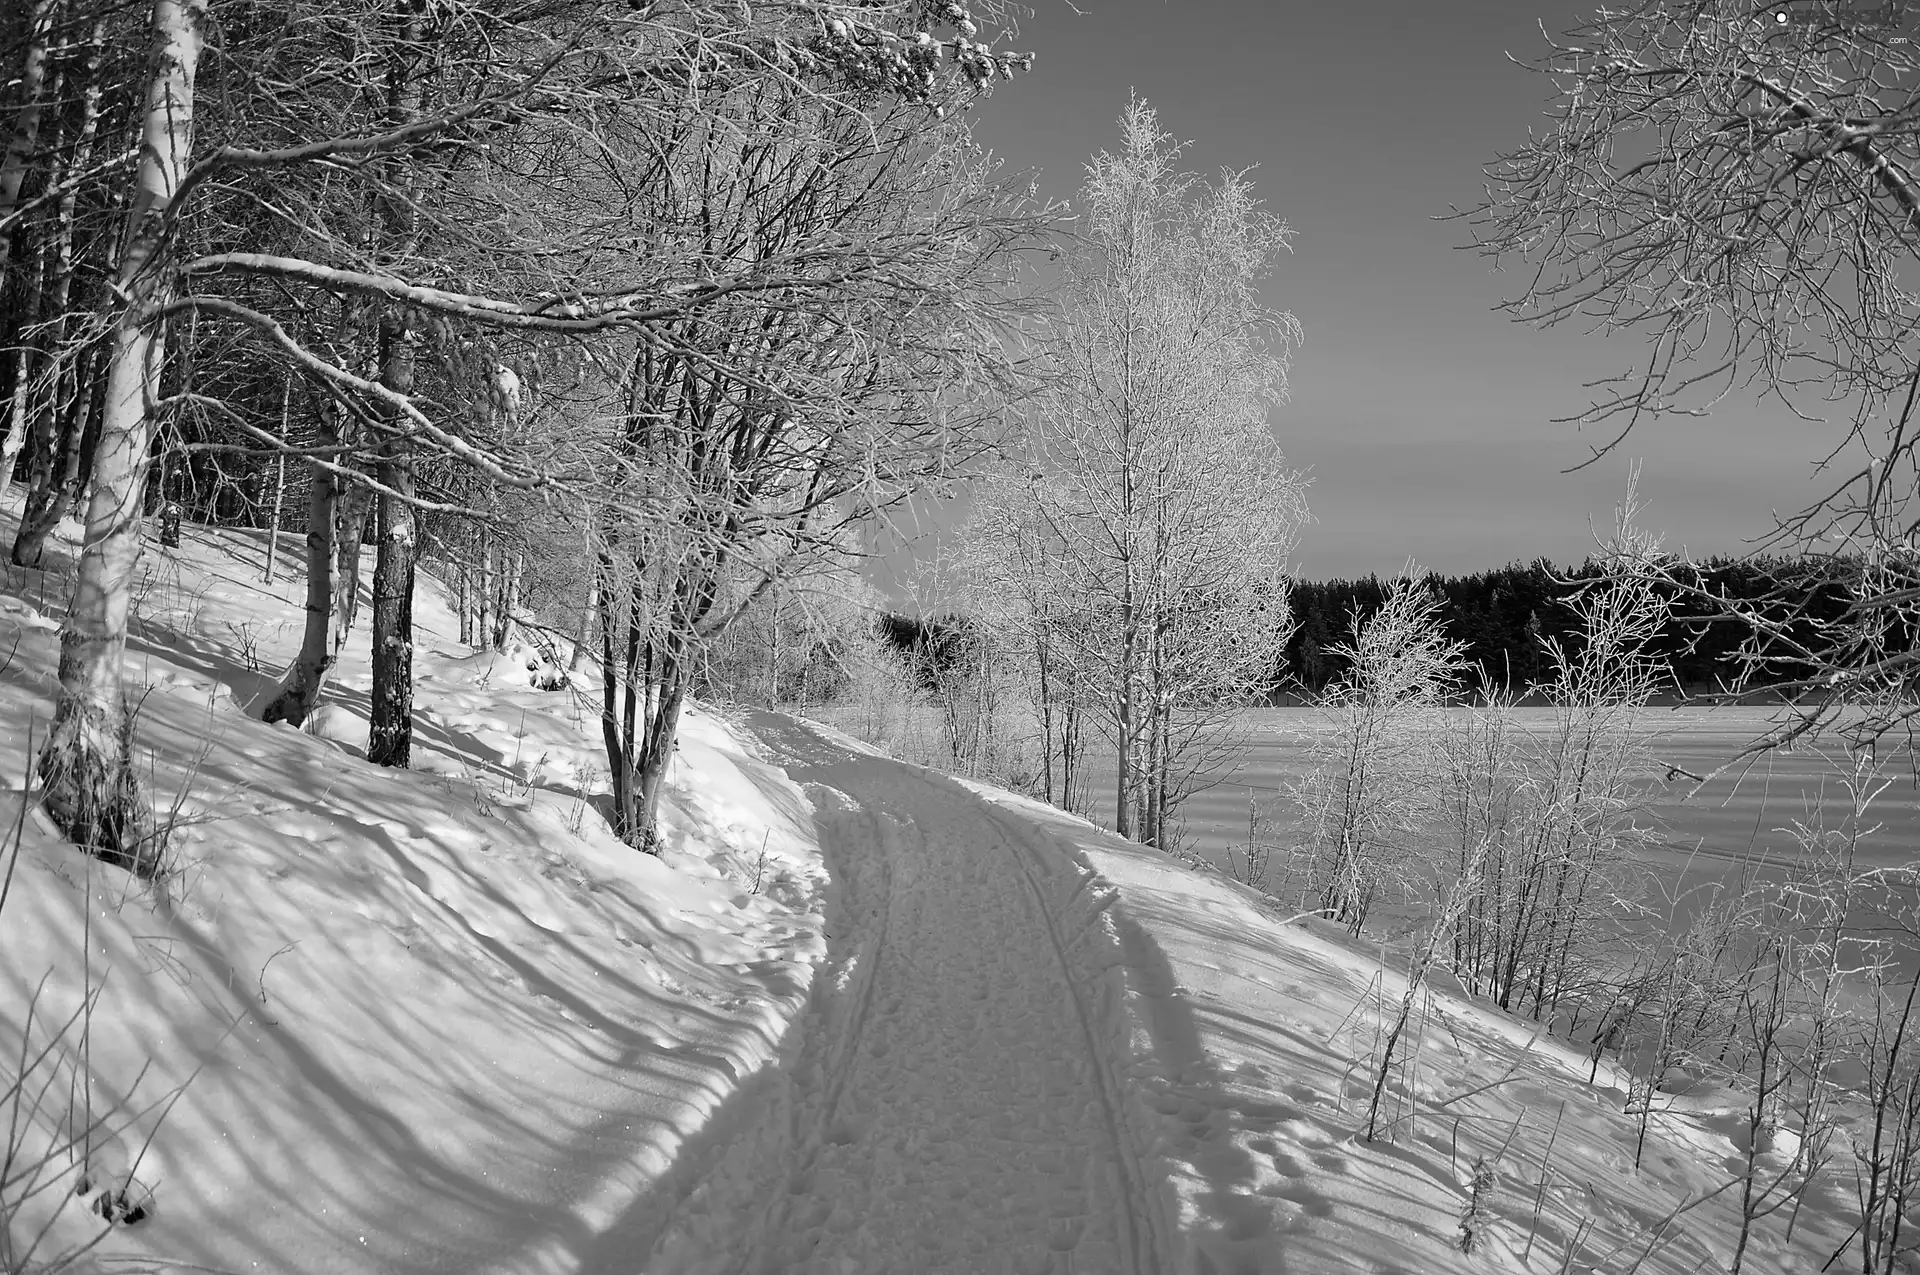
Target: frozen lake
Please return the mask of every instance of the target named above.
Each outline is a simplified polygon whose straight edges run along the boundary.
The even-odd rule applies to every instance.
[[[1675,889],[1728,875],[1751,863],[1778,863],[1799,854],[1791,826],[1818,817],[1838,828],[1850,804],[1841,782],[1846,759],[1804,743],[1791,752],[1776,751],[1753,759],[1694,794],[1694,783],[1683,776],[1658,785],[1644,817],[1658,832],[1650,863]],[[1219,865],[1230,847],[1245,845],[1249,800],[1285,827],[1289,821],[1287,794],[1309,764],[1308,737],[1325,726],[1311,708],[1264,708],[1245,711],[1223,730],[1224,751],[1210,784],[1187,799],[1179,810],[1188,849]],[[1703,776],[1724,765],[1767,728],[1773,709],[1680,707],[1647,709],[1643,721],[1653,754],[1662,762]],[[1865,864],[1892,869],[1920,860],[1920,792],[1905,758],[1891,758],[1883,777],[1891,782],[1870,808],[1869,824],[1875,828],[1863,841]],[[1112,761],[1109,755],[1090,758],[1087,772],[1097,820],[1112,825]],[[1522,726],[1541,731],[1551,725],[1551,709],[1525,708],[1516,711]],[[847,709],[814,710],[823,719],[854,727]],[[938,726],[930,710],[919,710],[926,739],[937,737]]]
[[[1774,752],[1751,760],[1692,795],[1693,782],[1682,776],[1664,785],[1650,809],[1669,854],[1732,865],[1757,858],[1774,859],[1795,853],[1794,839],[1783,830],[1819,812],[1833,826],[1845,815],[1849,802],[1840,781],[1846,762],[1803,744],[1791,752]],[[1249,793],[1259,802],[1281,797],[1307,766],[1306,744],[1310,733],[1323,728],[1313,710],[1298,708],[1250,709],[1234,725],[1245,741],[1211,787],[1189,799],[1184,808],[1190,834],[1209,858],[1232,837],[1244,840]],[[1654,708],[1643,718],[1652,752],[1662,762],[1704,775],[1727,763],[1766,728],[1770,713],[1756,709]],[[1886,769],[1892,785],[1873,803],[1871,818],[1883,826],[1870,840],[1876,863],[1890,867],[1907,863],[1920,843],[1920,796],[1910,772],[1897,760]],[[1520,709],[1521,725],[1543,730],[1551,724],[1551,709]]]
[[[1685,915],[1698,887],[1736,876],[1742,868],[1783,862],[1800,854],[1791,830],[1796,821],[1824,820],[1827,827],[1841,827],[1851,804],[1842,782],[1846,759],[1803,744],[1791,752],[1775,752],[1755,758],[1693,794],[1694,782],[1682,776],[1658,785],[1643,819],[1658,831],[1646,862]],[[1247,711],[1232,727],[1242,740],[1211,786],[1189,798],[1182,809],[1191,850],[1220,865],[1230,848],[1246,844],[1249,799],[1279,816],[1284,831],[1290,816],[1285,796],[1308,765],[1307,739],[1323,726],[1311,709],[1283,708]],[[1649,708],[1644,719],[1652,752],[1660,761],[1703,776],[1726,764],[1767,727],[1770,709]],[[1870,808],[1861,865],[1897,870],[1920,860],[1920,795],[1907,757],[1892,758],[1882,777],[1890,782]],[[1550,724],[1551,710],[1521,709],[1521,724],[1541,730]],[[1912,917],[1916,901],[1910,886],[1898,891]],[[1880,928],[1888,918],[1859,916],[1854,924]],[[1907,965],[1916,959],[1911,937],[1904,942]]]

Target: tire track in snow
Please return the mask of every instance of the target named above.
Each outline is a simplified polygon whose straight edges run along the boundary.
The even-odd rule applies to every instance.
[[[826,1082],[816,1109],[800,1104],[789,1112],[789,1158],[794,1161],[785,1181],[768,1193],[747,1233],[748,1245],[735,1268],[736,1275],[748,1275],[761,1269],[766,1247],[762,1238],[779,1232],[792,1215],[780,1209],[799,1183],[811,1184],[821,1149],[832,1136],[846,1087],[853,1073],[852,1062],[870,1015],[892,915],[892,829],[887,827],[885,814],[863,811],[863,821],[873,834],[868,842],[880,851],[872,860],[880,878],[878,916],[874,934],[829,967],[842,988],[835,999],[847,1001],[846,986],[852,983],[851,1009],[844,1024],[835,1028],[828,1022],[803,1044],[802,1066],[813,1061],[807,1055],[822,1051],[833,1055],[824,1068]],[[816,807],[848,798],[836,789],[810,784],[806,788]],[[827,1019],[831,1012],[809,1016]]]
[[[1068,943],[1063,942],[1055,917],[1034,874],[1034,861],[1039,855],[1026,840],[1027,828],[1009,828],[1006,818],[982,801],[982,810],[1002,833],[1003,843],[1020,870],[1045,929],[1073,1003],[1081,1033],[1099,1081],[1101,1103],[1129,1202],[1125,1212],[1127,1270],[1141,1272],[1152,1269],[1158,1252],[1152,1225],[1156,1213],[1152,1190],[1146,1180],[1124,1116],[1124,1096],[1120,1091],[1120,1083],[1099,1046],[1091,1015],[1074,974]],[[1090,872],[1080,874],[1062,907],[1068,906],[1093,880]]]
[[[1163,1263],[1152,1184],[1128,1125],[1126,1100],[1110,1053],[1124,1041],[1099,1019],[1097,957],[1077,976],[1070,927],[1079,906],[1096,925],[1098,906],[1082,899],[1087,878],[1064,852],[1054,869],[1038,833],[953,783],[889,760],[856,755],[799,727],[762,721],[760,732],[795,779],[816,794],[817,824],[841,900],[829,921],[831,955],[766,1106],[686,1201],[644,1269],[657,1275],[835,1275],[1006,1271],[1034,1275],[1115,1271],[1152,1275]]]

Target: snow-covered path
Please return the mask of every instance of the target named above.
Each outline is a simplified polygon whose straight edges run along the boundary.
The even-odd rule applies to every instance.
[[[1086,869],[1029,823],[945,779],[875,756],[858,754],[784,718],[757,720],[756,732],[810,797],[836,889],[827,913],[830,948],[790,1066],[774,1094],[686,1202],[645,1270],[665,1272],[1148,1272],[1164,1267],[1165,1229],[1113,1060],[1125,1050],[1119,998],[1086,934],[1099,912]]]

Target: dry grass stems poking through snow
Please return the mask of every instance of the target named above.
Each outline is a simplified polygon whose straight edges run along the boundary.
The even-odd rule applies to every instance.
[[[121,1088],[101,1083],[91,1064],[96,1034],[117,1030],[97,1017],[109,968],[96,965],[91,923],[96,898],[104,915],[126,901],[102,867],[83,857],[76,866],[89,899],[87,931],[80,936],[85,972],[70,1006],[48,971],[35,980],[25,1000],[0,1033],[0,1128],[0,1270],[12,1275],[55,1275],[91,1266],[118,1227],[140,1226],[156,1206],[154,1174],[144,1166],[147,1149],[192,1078],[168,1090],[152,1083],[144,1066]],[[0,925],[7,925],[29,812],[30,775],[25,775],[0,834]],[[141,1263],[116,1269],[152,1269]]]

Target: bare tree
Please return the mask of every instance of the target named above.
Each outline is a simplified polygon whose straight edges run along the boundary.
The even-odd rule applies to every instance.
[[[1424,856],[1418,839],[1432,816],[1436,770],[1434,712],[1457,688],[1466,668],[1462,646],[1445,636],[1439,615],[1440,599],[1416,574],[1412,564],[1392,583],[1382,608],[1370,617],[1353,616],[1350,639],[1333,650],[1346,662],[1348,672],[1322,695],[1316,707],[1323,721],[1309,738],[1310,767],[1294,797],[1304,816],[1313,883],[1326,914],[1359,933],[1388,879],[1402,879]],[[1477,893],[1470,887],[1458,897],[1462,907]]]
[[[1071,811],[1087,805],[1089,777],[1085,773],[1088,722],[1096,710],[1083,669],[1091,673],[1093,644],[1084,600],[1062,586],[1063,541],[1048,510],[1061,508],[1064,500],[1049,488],[1053,480],[1025,466],[1004,468],[977,477],[970,485],[972,507],[961,531],[952,571],[942,573],[941,588],[958,586],[970,622],[993,634],[999,660],[1020,684],[1038,731],[1035,784],[1041,798]]]
[[[965,130],[908,103],[855,111],[774,85],[709,97],[662,139],[663,174],[643,187],[648,224],[711,259],[711,274],[755,273],[757,261],[815,260],[834,273],[831,287],[794,284],[776,298],[721,298],[683,317],[661,319],[628,351],[602,463],[623,489],[647,492],[652,504],[640,518],[609,508],[598,518],[604,736],[613,777],[617,832],[640,847],[652,847],[659,791],[672,757],[681,709],[709,645],[760,596],[811,564],[843,552],[846,530],[962,464],[996,437],[1012,379],[1006,325],[1017,312],[1008,296],[1019,251],[1036,243],[1043,224],[968,151]]]
[[[1094,707],[1115,748],[1115,828],[1152,845],[1167,844],[1171,815],[1206,754],[1208,732],[1259,692],[1286,633],[1286,560],[1305,513],[1302,481],[1287,469],[1267,422],[1268,409],[1284,397],[1287,355],[1300,333],[1292,316],[1265,307],[1257,287],[1291,237],[1288,228],[1261,207],[1244,175],[1228,172],[1210,186],[1177,169],[1179,150],[1150,107],[1136,99],[1120,117],[1121,147],[1093,159],[1084,191],[1084,246],[1066,257],[1063,312],[1044,339],[1051,381],[1038,402],[1032,451],[1020,461],[1046,477],[1007,489],[1030,503],[1019,523],[1029,544],[1008,543],[986,557],[997,571],[1039,565],[1034,549],[1054,549],[1046,582],[1062,600],[1035,634],[1072,634],[1067,642],[1047,641],[1042,654],[1053,684],[1056,659],[1082,701]],[[1038,580],[1013,586],[1037,601]]]
[[[442,460],[471,468],[491,487],[585,491],[597,479],[570,441],[466,429],[462,412],[484,392],[491,345],[610,341],[615,347],[707,308],[759,298],[769,313],[899,269],[891,256],[814,237],[729,255],[683,239],[629,199],[667,171],[674,130],[705,101],[763,84],[862,120],[878,100],[931,115],[940,102],[1011,73],[1024,60],[987,49],[965,7],[829,1],[747,9],[717,2],[637,8],[610,0],[548,0],[501,15],[488,6],[395,6],[385,1],[276,10],[210,0],[164,0],[153,9],[155,61],[112,288],[101,292],[113,338],[91,467],[93,492],[79,600],[68,621],[60,718],[42,765],[50,811],[78,840],[147,869],[117,671],[147,468],[164,424],[174,457],[182,420],[210,421],[205,448],[294,452],[337,481],[321,485],[319,506],[349,486],[380,498],[384,552],[375,609],[381,668],[373,754],[405,763],[413,510],[453,507],[416,486],[421,466]],[[313,602],[307,643],[278,710],[297,719],[337,649],[339,633]],[[309,383],[316,412],[341,428],[305,447],[280,436],[274,397],[289,367]],[[740,385],[757,385],[754,350],[706,347],[697,356],[728,366]],[[239,395],[210,392],[228,366],[278,364]],[[194,78],[208,30],[219,31],[222,57],[208,61],[218,91],[194,98]],[[115,161],[58,179],[92,190],[119,180]],[[0,215],[0,229],[61,195],[43,182],[39,194]],[[343,535],[310,547],[313,562],[358,552]],[[610,497],[628,517],[657,506],[630,492]],[[350,523],[317,506],[311,531]],[[574,186],[568,178],[599,165],[599,180]],[[588,215],[567,200],[602,199]]]
[[[1604,383],[1582,419],[1618,427],[1604,454],[1637,425],[1666,415],[1699,415],[1741,387],[1776,398],[1804,416],[1828,402],[1848,416],[1847,429],[1830,437],[1833,480],[1824,499],[1779,524],[1770,547],[1817,556],[1850,596],[1842,618],[1822,621],[1787,590],[1755,604],[1727,606],[1706,595],[1694,599],[1715,614],[1730,610],[1751,627],[1750,682],[1797,694],[1801,712],[1755,745],[1766,748],[1831,722],[1844,702],[1874,702],[1857,734],[1881,735],[1913,712],[1911,696],[1877,694],[1909,685],[1920,557],[1915,546],[1915,390],[1920,387],[1920,298],[1910,284],[1920,233],[1920,109],[1920,52],[1910,39],[1911,5],[1809,0],[1768,8],[1734,0],[1645,0],[1605,10],[1552,46],[1537,66],[1557,95],[1546,130],[1490,166],[1488,199],[1469,214],[1484,252],[1525,264],[1525,287],[1505,304],[1514,317],[1546,325],[1570,321],[1648,336],[1643,365]]]

